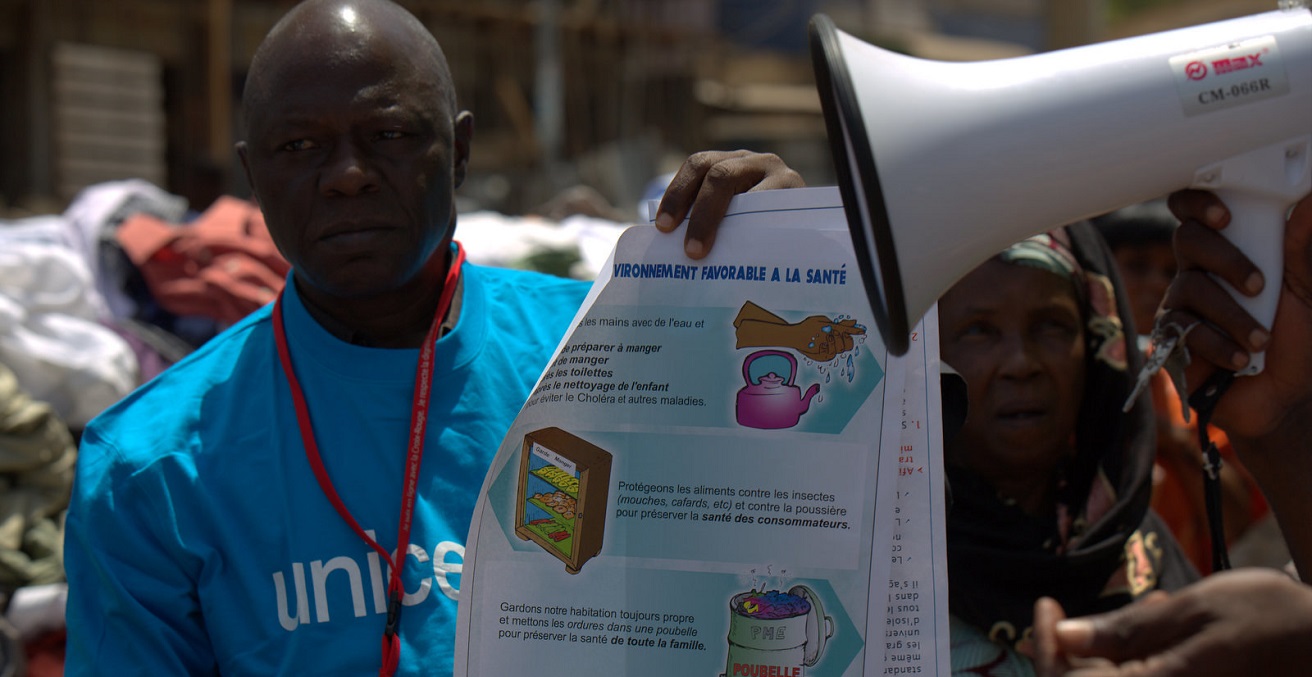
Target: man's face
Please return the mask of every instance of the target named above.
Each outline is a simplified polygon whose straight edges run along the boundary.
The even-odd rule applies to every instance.
[[[1171,282],[1176,274],[1177,265],[1171,243],[1170,242],[1118,246],[1113,252],[1132,309],[1136,332],[1149,335],[1154,327],[1156,312]]]
[[[285,59],[269,73],[269,91],[258,110],[249,111],[249,138],[238,149],[277,246],[294,267],[298,279],[329,295],[345,298],[367,298],[393,291],[412,281],[449,239],[454,222],[452,192],[463,178],[472,123],[464,113],[454,120],[439,89],[443,83],[396,46],[375,39],[335,53],[316,52]]]
[[[1069,451],[1082,402],[1085,374],[1083,321],[1071,282],[1053,273],[991,259],[961,280],[939,300],[942,360],[957,370],[967,382],[969,403],[967,421],[952,443],[955,459],[998,485],[1019,480],[1050,481],[1052,470]]]

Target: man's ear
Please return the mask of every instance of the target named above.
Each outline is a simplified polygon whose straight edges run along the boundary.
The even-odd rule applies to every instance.
[[[453,148],[453,172],[454,186],[458,188],[462,185],[465,178],[471,150],[471,145],[474,128],[474,121],[472,113],[468,111],[462,111],[456,115],[454,123]]]
[[[248,159],[248,149],[246,141],[241,141],[235,144],[235,148],[240,160],[251,191],[252,199],[258,206],[260,201],[251,172]]]

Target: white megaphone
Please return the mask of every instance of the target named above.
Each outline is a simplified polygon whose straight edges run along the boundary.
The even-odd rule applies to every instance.
[[[1255,318],[1270,328],[1281,285],[1284,225],[1289,208],[1312,188],[1312,11],[1286,3],[1277,11],[1173,31],[1011,59],[969,63],[936,62],[888,52],[837,30],[827,16],[817,14],[810,23],[811,51],[828,134],[853,242],[876,321],[889,351],[900,355],[907,349],[909,328],[959,279],[1008,245],[1040,232],[1192,186],[1217,192],[1232,212],[1232,225],[1223,232],[1264,271],[1266,290],[1256,300],[1234,294]],[[1243,373],[1257,373],[1263,367],[1259,353]]]

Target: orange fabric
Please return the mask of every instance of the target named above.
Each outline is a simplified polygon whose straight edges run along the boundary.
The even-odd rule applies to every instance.
[[[162,307],[177,315],[202,315],[230,325],[271,300],[284,285],[289,266],[276,249],[258,207],[244,200],[226,196],[220,198],[193,223],[188,225],[169,224],[147,214],[138,214],[126,219],[116,232],[116,237],[130,259],[141,272],[152,294]]]
[[[1163,370],[1154,375],[1150,385],[1157,420],[1158,450],[1154,470],[1152,507],[1169,526],[1185,553],[1202,574],[1212,571],[1210,542],[1203,488],[1202,459],[1198,441],[1196,413],[1192,412],[1188,423],[1184,420],[1180,397],[1169,377]],[[1243,467],[1223,431],[1209,425],[1208,434],[1222,456],[1223,504],[1227,542],[1231,543],[1252,523],[1266,514],[1269,508],[1257,484]]]
[[[64,629],[41,634],[24,645],[25,661],[25,670],[22,674],[28,677],[59,677],[63,675],[64,671],[66,640],[66,633]]]

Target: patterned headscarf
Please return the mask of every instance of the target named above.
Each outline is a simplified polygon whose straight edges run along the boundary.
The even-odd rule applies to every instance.
[[[1104,274],[1086,271],[1071,249],[1070,234],[1066,228],[1037,235],[1012,245],[996,257],[1004,263],[1034,268],[1057,274],[1071,282],[1084,315],[1089,354],[1117,370],[1126,371],[1127,355],[1123,324],[1117,309],[1115,295],[1111,280]]]

